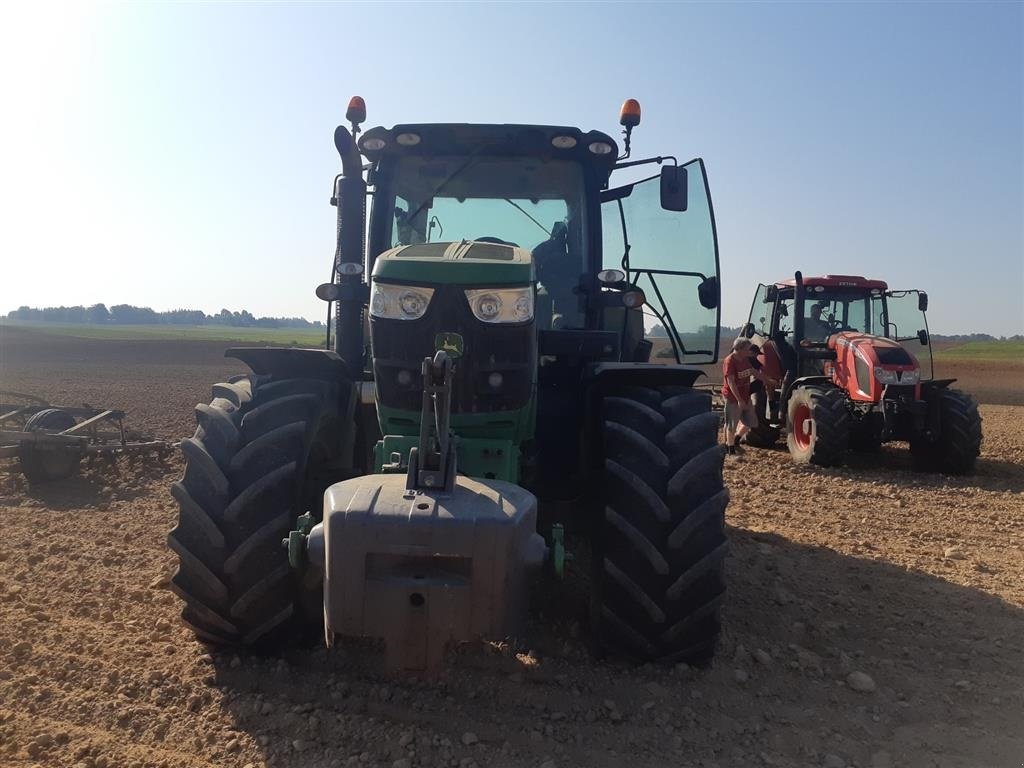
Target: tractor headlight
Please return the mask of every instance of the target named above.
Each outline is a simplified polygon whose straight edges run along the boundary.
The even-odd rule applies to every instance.
[[[429,305],[434,289],[425,287],[417,287],[379,283],[375,281],[372,285],[370,300],[370,314],[375,317],[385,319],[414,320],[423,317]]]
[[[467,300],[475,317],[482,322],[493,323],[520,323],[529,321],[534,317],[533,294],[533,287],[528,287],[505,289],[474,289],[466,291]]]
[[[896,371],[884,369],[877,367],[874,370],[875,379],[880,383],[884,385],[893,385],[897,384],[897,373]]]
[[[900,378],[900,383],[907,385],[917,385],[920,381],[920,372],[919,368],[914,370],[906,370],[901,373]]]

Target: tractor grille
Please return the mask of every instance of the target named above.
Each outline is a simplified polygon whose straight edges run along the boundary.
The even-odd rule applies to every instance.
[[[894,365],[905,366],[912,365],[914,362],[907,351],[902,347],[893,346],[895,347],[876,346],[874,350],[881,365]]]
[[[451,405],[453,413],[482,413],[517,410],[527,405],[532,395],[537,354],[535,325],[531,322],[520,325],[486,324],[474,318],[462,286],[438,286],[425,316],[415,321],[390,320],[371,317],[371,334],[375,383],[381,403],[390,407],[419,412],[422,402],[422,381],[420,370],[423,359],[435,353],[435,337],[440,333],[459,333],[464,340],[464,353],[456,361]]]

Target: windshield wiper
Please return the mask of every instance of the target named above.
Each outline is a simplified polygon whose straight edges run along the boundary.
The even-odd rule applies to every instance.
[[[451,182],[465,171],[478,160],[483,147],[480,147],[470,155],[468,159],[447,177],[445,178],[415,210],[407,219],[410,222],[414,221],[416,217],[423,211],[434,198],[437,195],[444,190],[447,186]]]
[[[553,237],[553,233],[545,227],[535,218],[518,204],[511,199],[505,198],[504,200],[522,213],[541,229],[549,238]]]

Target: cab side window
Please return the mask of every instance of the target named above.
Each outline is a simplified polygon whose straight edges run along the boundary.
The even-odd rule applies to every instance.
[[[748,323],[752,325],[754,329],[754,333],[763,336],[768,336],[771,319],[772,305],[768,303],[767,294],[768,286],[761,284],[758,288],[752,305]]]
[[[793,328],[793,315],[794,299],[783,299],[778,302],[778,311],[777,327],[780,334],[791,339]]]

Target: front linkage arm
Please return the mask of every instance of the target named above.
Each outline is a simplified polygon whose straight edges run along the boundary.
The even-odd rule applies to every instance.
[[[420,425],[419,444],[409,451],[407,490],[435,490],[449,494],[454,491],[456,474],[456,460],[455,443],[450,432],[451,398],[454,362],[444,350],[438,350],[432,358],[426,356],[421,367],[423,389]]]

